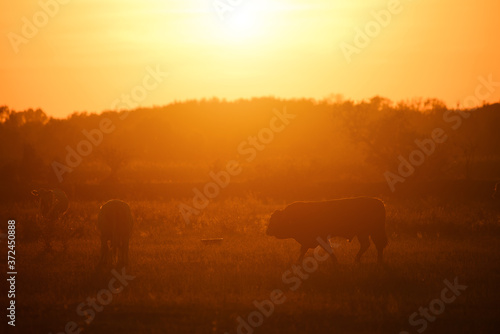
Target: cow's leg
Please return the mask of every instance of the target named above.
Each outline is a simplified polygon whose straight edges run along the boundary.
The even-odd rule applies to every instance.
[[[384,247],[375,246],[377,247],[378,254],[378,258],[377,256],[378,263],[383,263],[383,253]]]
[[[125,240],[123,246],[123,264],[124,266],[128,265],[129,257],[128,259],[129,249],[129,240]]]
[[[123,240],[118,243],[117,248],[118,252],[117,253],[117,260],[116,264],[120,267],[126,266],[127,262],[126,249],[126,242],[124,242]]]
[[[375,234],[371,236],[371,238],[377,249],[378,253],[378,262],[381,263],[383,262],[383,251],[386,246],[388,242],[387,237],[385,233],[385,230],[381,233]]]
[[[45,251],[49,252],[53,252],[51,241],[52,243],[52,238],[54,231],[54,227],[53,229],[54,222],[50,219],[44,219],[42,223],[44,224],[42,232],[43,230],[44,245]]]
[[[302,261],[304,256],[308,250],[310,248],[304,245],[301,245],[300,254],[298,261],[300,262]]]
[[[121,249],[120,245],[116,245],[116,244],[112,246],[111,261],[112,265],[114,266],[119,264],[119,251],[121,251]]]
[[[103,238],[101,238],[101,257],[99,263],[99,265],[105,265],[108,258],[109,247],[108,246],[107,240]]]
[[[329,236],[323,239],[321,238],[318,238],[319,246],[326,252],[331,255],[330,256],[334,264],[338,264],[338,261],[335,255],[331,246],[330,240]]]
[[[117,267],[123,266],[123,246],[122,242],[118,242],[116,246],[116,258],[115,265],[119,266]]]
[[[128,246],[126,242],[123,242],[120,248],[119,255],[119,265],[120,267],[125,266],[128,264]]]
[[[70,237],[69,229],[67,228],[68,224],[66,224],[65,217],[64,215],[63,217],[59,218],[58,221],[59,225],[58,229],[63,249],[63,252],[66,253],[68,248],[68,241]]]
[[[360,247],[359,251],[356,256],[356,262],[360,262],[361,257],[366,251],[369,248],[370,244],[369,238],[368,235],[358,235],[358,240],[360,243]]]
[[[330,240],[327,238],[326,240],[328,241],[326,247],[328,247],[328,249],[325,249],[330,255],[334,264],[336,265],[338,264],[338,260],[335,255],[331,246]]]
[[[49,253],[53,251],[50,238],[48,233],[45,233],[44,238],[44,250]]]

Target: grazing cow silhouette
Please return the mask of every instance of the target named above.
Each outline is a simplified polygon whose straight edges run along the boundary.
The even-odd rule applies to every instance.
[[[123,201],[117,200],[110,200],[101,206],[98,216],[98,227],[101,233],[101,256],[99,264],[104,265],[108,264],[126,265],[128,264],[129,241],[133,225],[133,219],[129,205]]]
[[[356,235],[360,243],[360,249],[356,256],[356,261],[359,262],[362,255],[368,249],[370,244],[369,238],[370,236],[378,251],[378,261],[383,262],[383,251],[388,242],[385,229],[385,219],[386,213],[384,204],[380,199],[365,197],[360,197],[317,202],[296,202],[289,205],[284,209],[275,211],[270,218],[267,234],[281,239],[292,238],[301,244],[300,259],[304,256],[308,249],[317,247],[319,243],[318,238],[328,241],[331,236],[345,237],[351,241]],[[329,250],[335,262],[337,260],[330,246]]]
[[[39,209],[42,220],[42,233],[44,237],[45,245],[47,250],[51,250],[51,240],[54,233],[54,225],[64,214],[68,210],[69,202],[65,192],[59,189],[42,189],[36,190],[32,190],[32,195],[36,196],[40,199]],[[63,247],[66,248],[66,244],[63,240]]]
[[[40,201],[40,212],[43,219],[48,220],[55,220],[59,218],[67,211],[69,202],[65,192],[59,189],[40,189],[38,190],[33,190],[31,193],[35,196],[39,197]]]

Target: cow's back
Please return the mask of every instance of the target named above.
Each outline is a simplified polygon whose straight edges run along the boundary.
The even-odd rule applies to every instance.
[[[61,190],[57,189],[53,189],[54,198],[54,202],[53,215],[58,217],[64,214],[67,210],[69,206],[69,201],[67,196],[65,192]]]
[[[351,238],[361,233],[365,233],[369,234],[376,233],[385,225],[385,208],[383,202],[379,199],[367,197],[361,197],[357,198],[353,198],[316,202],[296,202],[291,204],[284,210],[290,223],[290,228],[295,235],[311,235],[311,237],[324,236],[330,235]]]
[[[43,217],[48,220],[55,220],[64,214],[67,210],[69,205],[69,201],[66,195],[63,190],[57,189],[50,190],[48,189],[40,189],[40,210]]]
[[[110,200],[101,207],[98,217],[98,226],[101,231],[102,237],[109,240],[116,239],[121,240],[128,239],[133,225],[132,216],[128,204],[119,200]]]

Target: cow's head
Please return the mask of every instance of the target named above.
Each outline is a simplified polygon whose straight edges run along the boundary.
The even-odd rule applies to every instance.
[[[268,227],[266,233],[267,235],[272,236],[279,238],[286,238],[286,226],[285,215],[283,211],[284,210],[277,210],[271,215]]]
[[[500,182],[496,184],[494,189],[494,193],[492,194],[492,198],[497,199],[495,200],[500,200]]]

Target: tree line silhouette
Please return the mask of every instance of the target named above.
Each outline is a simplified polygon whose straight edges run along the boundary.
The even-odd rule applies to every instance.
[[[72,185],[129,184],[175,184],[204,182],[211,170],[220,170],[228,160],[241,159],[237,148],[240,143],[269,125],[274,110],[285,109],[296,116],[295,120],[268,145],[258,155],[252,163],[241,162],[243,171],[235,183],[272,184],[342,182],[384,182],[385,171],[397,171],[400,156],[405,157],[418,148],[415,141],[429,138],[434,129],[443,129],[447,139],[444,143],[436,144],[435,149],[408,179],[408,183],[448,180],[494,180],[500,178],[500,104],[486,104],[476,109],[449,109],[441,101],[434,99],[394,102],[378,96],[364,101],[345,100],[337,95],[322,100],[302,99],[281,99],[270,97],[227,101],[214,98],[171,103],[165,106],[124,111],[105,111],[99,114],[83,112],[76,112],[63,119],[49,117],[41,109],[16,111],[4,106],[0,107],[0,183],[12,193],[40,185],[66,186]],[[89,139],[83,134],[99,128],[102,119],[108,119],[114,126],[112,132],[103,134],[102,138],[71,172],[66,173],[62,181],[55,176],[54,162],[65,165],[69,149],[77,150],[79,143]],[[457,115],[465,115],[458,124]]]

